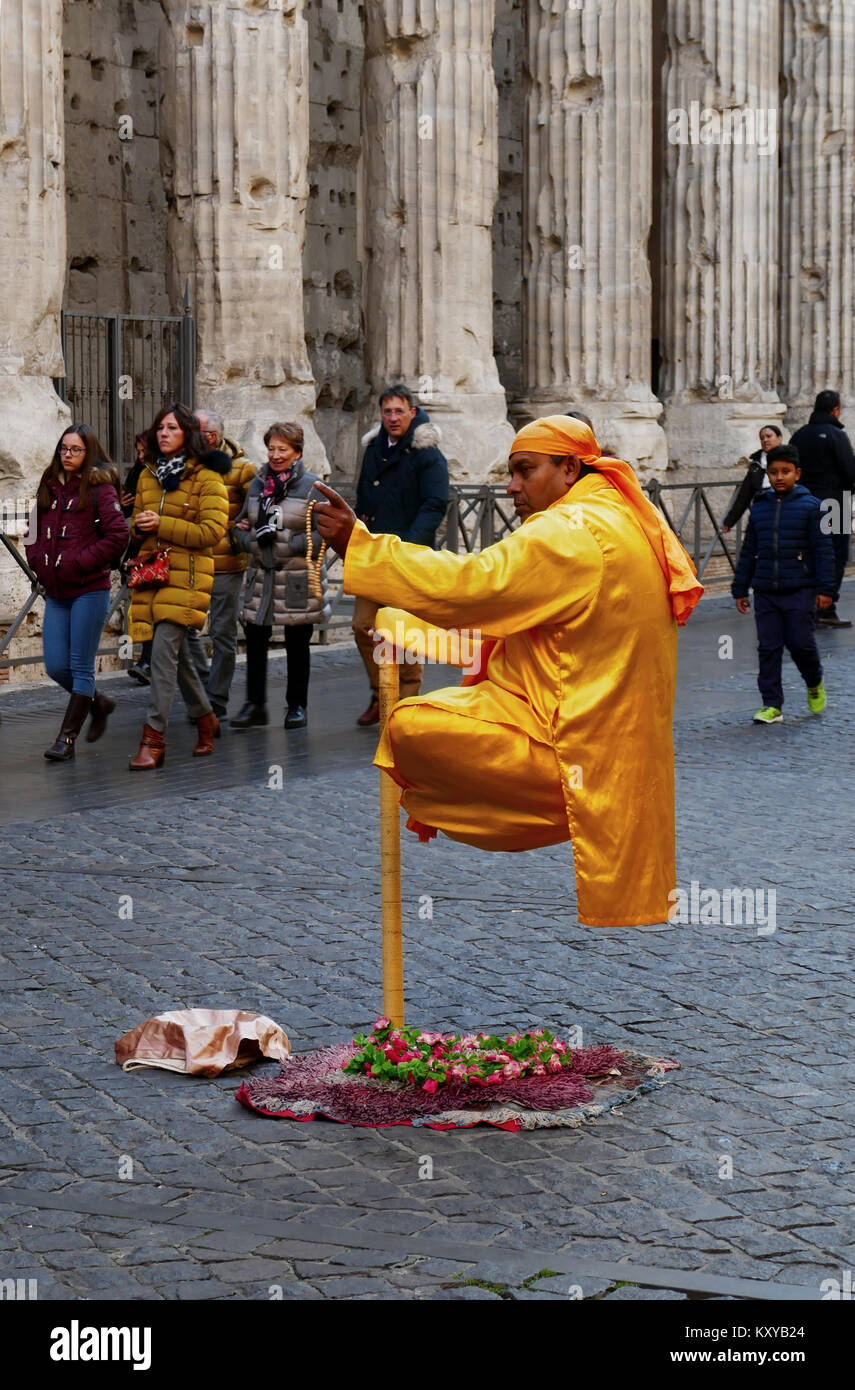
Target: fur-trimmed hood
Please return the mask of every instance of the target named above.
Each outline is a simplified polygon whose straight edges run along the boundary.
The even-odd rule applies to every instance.
[[[417,406],[417,413],[407,433],[402,438],[402,442],[410,435],[410,447],[415,450],[433,448],[440,448],[442,437],[440,428],[431,422],[426,412],[421,408]],[[377,423],[362,436],[361,443],[363,451],[372,440],[376,438],[382,427],[382,423]]]
[[[224,476],[230,472],[233,466],[233,461],[229,454],[220,449],[214,449],[200,456],[196,460],[201,466]]]

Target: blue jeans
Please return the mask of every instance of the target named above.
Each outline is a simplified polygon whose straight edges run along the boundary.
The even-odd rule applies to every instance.
[[[43,650],[45,667],[49,676],[67,691],[92,696],[95,690],[95,658],[109,609],[110,597],[109,589],[84,594],[74,599],[64,600],[46,598],[43,622]]]

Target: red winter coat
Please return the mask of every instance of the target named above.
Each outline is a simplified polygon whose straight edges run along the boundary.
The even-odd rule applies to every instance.
[[[79,493],[79,478],[71,475],[63,485],[57,479],[48,484],[52,494],[52,502],[46,510],[38,509],[36,514],[37,530],[35,542],[25,547],[28,560],[50,598],[69,601],[86,593],[110,589],[110,571],[128,546],[129,532],[115,488],[102,471],[94,469],[86,505],[80,511],[74,510]],[[100,537],[95,524],[96,508],[100,526]]]

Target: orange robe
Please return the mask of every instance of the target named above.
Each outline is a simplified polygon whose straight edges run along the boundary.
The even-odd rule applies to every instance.
[[[360,522],[354,529],[345,558],[345,591],[379,598],[443,628],[475,630],[489,640],[484,679],[400,702],[380,740],[375,763],[403,787],[401,802],[413,820],[482,849],[516,851],[573,840],[579,921],[590,926],[633,926],[667,920],[676,880],[672,722],[676,669],[676,628],[663,571],[630,507],[602,474],[583,475],[566,497],[528,518],[519,529],[478,554],[460,556],[406,543],[391,535],[371,535]]]

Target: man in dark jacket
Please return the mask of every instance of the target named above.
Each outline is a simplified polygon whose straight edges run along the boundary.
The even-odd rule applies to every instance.
[[[437,529],[445,515],[448,502],[448,472],[446,460],[439,448],[439,434],[424,410],[416,406],[408,387],[397,383],[384,390],[379,399],[381,423],[364,438],[365,450],[356,494],[356,514],[372,532],[393,534],[408,542],[434,547]],[[379,721],[378,669],[374,657],[374,646],[371,634],[382,598],[377,601],[356,597],[352,627],[371,685],[371,702],[356,722],[366,727]],[[421,664],[403,663],[399,669],[401,699],[419,694],[423,671]]]
[[[816,398],[814,410],[807,425],[796,431],[790,442],[798,450],[802,468],[803,485],[820,501],[834,500],[836,506],[832,513],[836,519],[831,531],[835,561],[835,583],[832,606],[816,619],[820,625],[832,627],[852,627],[852,622],[839,618],[836,609],[849,551],[849,527],[843,510],[851,514],[852,492],[855,487],[855,453],[840,420],[841,408],[840,394],[831,390],[823,390]]]
[[[783,692],[781,678],[783,649],[786,645],[808,688],[808,706],[812,713],[820,713],[826,702],[821,665],[814,635],[814,610],[828,611],[834,580],[834,555],[829,536],[822,529],[820,504],[800,482],[799,456],[792,444],[771,449],[766,457],[770,489],[761,491],[753,505],[732,584],[732,593],[741,614],[749,612],[748,588],[754,589],[759,658],[758,684],[764,705],[754,716],[754,722],[769,723],[782,721]]]

